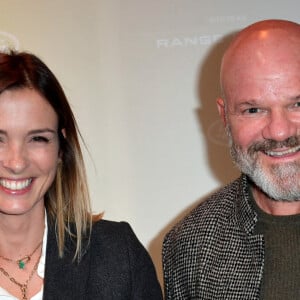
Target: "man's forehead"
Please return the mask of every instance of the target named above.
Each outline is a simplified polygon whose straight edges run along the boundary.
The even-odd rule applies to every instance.
[[[276,27],[269,29],[256,28],[249,30],[235,39],[233,43],[230,45],[223,58],[221,66],[221,85],[228,75],[236,77],[241,73],[250,72],[275,71],[277,69],[282,69],[293,68],[295,65],[300,68],[300,30],[295,30],[290,34],[285,30]]]

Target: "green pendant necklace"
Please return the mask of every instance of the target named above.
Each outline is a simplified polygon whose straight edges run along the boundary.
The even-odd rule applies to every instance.
[[[32,256],[38,249],[41,246],[42,242],[43,241],[41,241],[32,252],[31,254],[26,255],[20,259],[16,260],[11,259],[0,255],[0,258],[7,261],[16,263],[18,265],[19,269],[25,269],[26,264],[30,261]]]
[[[24,269],[26,264],[30,261],[31,257],[27,255],[25,256],[21,259],[17,261],[18,265],[20,269]],[[32,255],[34,253],[33,251]]]

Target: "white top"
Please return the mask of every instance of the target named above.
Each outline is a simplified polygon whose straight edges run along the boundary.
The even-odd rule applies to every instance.
[[[46,251],[47,241],[47,233],[48,229],[47,224],[47,215],[45,212],[45,228],[43,236],[42,251],[40,260],[38,265],[37,272],[38,276],[43,279],[44,279],[45,267]],[[4,289],[0,286],[0,299],[3,300],[17,300],[19,299],[15,297],[9,293]],[[29,299],[34,300],[42,300],[43,298],[43,289],[44,285],[42,285],[41,290],[35,295],[31,298]]]

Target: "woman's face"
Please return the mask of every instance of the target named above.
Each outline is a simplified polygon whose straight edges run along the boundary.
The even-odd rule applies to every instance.
[[[58,120],[57,115],[49,103],[34,89],[22,88],[23,89],[10,90],[4,91],[0,96],[0,214],[21,215],[36,210],[40,210],[44,209],[44,196],[55,178],[59,157]]]

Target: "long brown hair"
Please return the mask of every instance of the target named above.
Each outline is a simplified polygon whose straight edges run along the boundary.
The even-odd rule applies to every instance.
[[[80,258],[82,243],[82,238],[88,236],[91,228],[92,220],[89,193],[87,183],[85,167],[79,140],[80,133],[72,111],[62,88],[55,76],[51,71],[39,58],[32,54],[24,52],[12,52],[8,53],[0,53],[0,93],[8,89],[32,88],[41,94],[50,104],[58,116],[58,133],[60,146],[61,160],[58,165],[56,177],[54,181],[45,195],[45,205],[49,222],[56,226],[56,231],[59,255],[63,256],[65,240],[67,235],[76,241],[76,251],[73,258]]]

